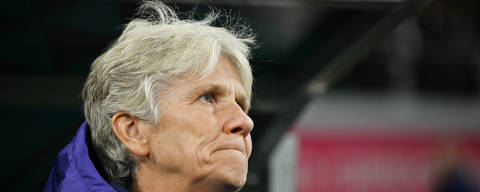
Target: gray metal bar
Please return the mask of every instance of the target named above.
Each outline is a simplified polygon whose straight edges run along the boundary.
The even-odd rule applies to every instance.
[[[406,18],[414,14],[432,0],[411,0],[396,9],[388,16],[383,19],[373,28],[362,37],[360,38],[341,54],[329,63],[325,68],[312,82],[317,83],[313,88],[309,86],[309,91],[317,92],[321,92],[325,91],[346,74],[354,67],[357,62],[376,46],[380,44],[383,39],[389,34]],[[318,87],[318,83],[324,84]],[[316,90],[315,87],[320,88]]]

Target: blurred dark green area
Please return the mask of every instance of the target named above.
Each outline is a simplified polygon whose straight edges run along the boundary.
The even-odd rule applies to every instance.
[[[53,3],[37,1],[9,1],[4,4],[1,9],[3,20],[7,22],[7,27],[2,30],[1,41],[3,42],[2,51],[3,55],[2,60],[2,69],[10,71],[53,73],[66,73],[74,75],[82,75],[88,72],[89,65],[94,58],[119,34],[122,21],[119,8],[116,2],[112,1],[60,1]]]
[[[121,32],[121,24],[126,22],[132,15],[137,2],[93,1],[37,1],[24,0],[3,2],[0,8],[0,15],[4,24],[0,37],[1,47],[0,78],[6,85],[6,90],[2,91],[1,116],[4,123],[3,136],[1,143],[3,147],[0,178],[2,190],[9,191],[39,191],[43,188],[57,153],[68,143],[84,118],[79,95],[84,80],[87,76],[90,64]]]
[[[257,36],[258,46],[254,51],[252,63],[255,79],[253,106],[251,115],[256,125],[252,136],[255,148],[250,164],[254,179],[248,181],[246,191],[266,191],[265,160],[275,143],[285,130],[275,126],[282,123],[287,127],[293,122],[298,111],[307,102],[303,95],[297,97],[295,93],[302,93],[309,82],[332,64],[338,65],[328,77],[334,77],[329,91],[355,90],[385,92],[395,88],[405,86],[420,94],[464,95],[477,98],[479,92],[480,54],[478,7],[479,3],[475,0],[447,1],[435,1],[421,11],[409,11],[424,4],[418,3],[399,11],[396,10],[406,2],[423,2],[419,1],[320,1],[292,0],[285,4],[274,1],[233,1],[214,4],[218,8],[232,11],[232,16],[244,18],[244,22],[249,23]],[[43,1],[20,0],[3,2],[0,8],[0,16],[4,24],[0,34],[1,49],[0,80],[7,85],[0,95],[0,105],[4,136],[0,143],[4,149],[1,160],[0,184],[3,191],[38,191],[42,189],[57,153],[67,144],[84,118],[79,95],[91,63],[99,55],[120,35],[123,25],[133,17],[139,2],[132,0],[89,0]],[[415,42],[416,38],[388,36],[399,25],[406,30],[417,30],[421,35],[421,52],[409,63],[415,63],[406,70],[392,68],[392,58],[401,57],[396,49],[398,41]],[[178,1],[173,5],[187,16],[192,8],[197,10],[196,18],[201,18],[209,9],[205,2]],[[349,48],[357,48],[358,51],[348,52]],[[398,48],[402,50],[412,48],[407,46]],[[409,24],[413,20],[414,28]]]

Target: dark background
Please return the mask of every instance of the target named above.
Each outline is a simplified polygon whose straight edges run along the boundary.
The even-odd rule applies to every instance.
[[[264,1],[259,0],[243,1],[170,1],[180,12],[186,12],[194,8],[198,9],[197,19],[209,10],[207,4],[230,11],[234,17],[240,17],[250,24],[257,36],[258,44],[252,62],[255,79],[252,115],[256,127],[253,132],[254,152],[250,162],[250,171],[245,191],[266,191],[268,178],[266,160],[279,138],[290,126],[299,112],[314,94],[322,94],[344,90],[413,93],[419,95],[435,95],[460,99],[473,99],[479,97],[480,81],[479,2],[475,0],[355,1],[329,0],[310,1],[306,0]],[[2,2],[0,15],[2,19],[0,80],[7,86],[0,94],[0,105],[2,121],[1,141],[2,151],[0,180],[2,191],[38,191],[42,189],[57,153],[67,144],[84,118],[79,95],[91,63],[120,33],[123,25],[131,19],[139,2],[131,0],[96,0],[41,1],[22,0]]]

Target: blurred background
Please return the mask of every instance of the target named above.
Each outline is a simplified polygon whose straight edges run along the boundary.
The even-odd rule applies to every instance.
[[[230,11],[232,16],[243,18],[257,35],[259,47],[254,50],[253,64],[255,80],[253,106],[250,116],[256,121],[253,133],[254,150],[250,162],[248,181],[243,191],[302,192],[324,191],[335,192],[413,192],[480,191],[480,2],[475,0],[205,0],[169,1],[181,13],[196,8],[198,19],[209,10],[207,4]],[[0,80],[6,85],[0,95],[0,104],[2,123],[0,188],[4,191],[39,191],[43,188],[56,155],[70,140],[84,118],[79,95],[91,63],[120,33],[123,25],[133,17],[140,1],[128,0],[87,0],[43,1],[19,0],[3,2],[0,8],[3,25],[1,32]]]

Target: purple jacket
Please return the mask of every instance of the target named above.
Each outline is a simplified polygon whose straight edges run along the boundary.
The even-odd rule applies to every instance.
[[[86,136],[88,127],[86,122],[84,122],[79,129],[71,142],[58,154],[57,159],[53,167],[46,185],[43,191],[45,192],[56,191],[80,191],[84,192],[89,191],[115,192],[116,190],[106,181],[102,177],[97,170],[89,157],[88,148],[86,141]]]

